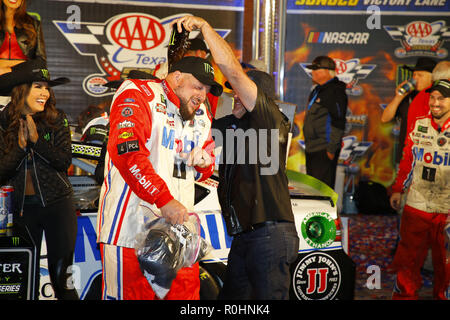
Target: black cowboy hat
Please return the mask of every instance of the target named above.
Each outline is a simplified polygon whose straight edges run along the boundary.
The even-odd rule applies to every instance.
[[[42,82],[46,82],[51,87],[65,84],[70,82],[70,78],[62,77],[51,80],[50,75],[45,62],[42,58],[37,58],[35,59],[29,60],[12,67],[12,71],[4,74],[0,76],[0,95],[5,96],[9,96],[13,88],[17,86],[25,83]]]
[[[126,77],[126,79],[113,80],[103,85],[102,86],[115,89],[118,89],[123,82],[127,79],[158,79],[157,77],[153,75],[148,72],[139,70],[131,70]]]
[[[421,57],[419,58],[418,58],[415,66],[411,67],[407,65],[403,65],[402,68],[412,71],[426,71],[432,73],[433,70],[436,65],[436,61],[430,58],[426,57]]]

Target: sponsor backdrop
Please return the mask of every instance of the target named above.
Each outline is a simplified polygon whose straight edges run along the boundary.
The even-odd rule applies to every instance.
[[[439,61],[448,59],[450,34],[449,23],[449,1],[440,0],[288,0],[287,4],[284,100],[297,105],[293,139],[288,162],[288,168],[297,171],[304,171],[304,162],[302,124],[308,94],[311,87],[310,75],[304,67],[319,55],[329,55],[336,60],[338,77],[346,83],[349,100],[346,136],[341,158],[346,178],[339,177],[341,181],[357,181],[361,176],[389,186],[395,177],[393,158],[398,132],[398,123],[381,124],[380,118],[384,107],[393,97],[396,84],[410,76],[399,69],[402,64],[414,65],[419,56],[429,56]],[[53,76],[68,76],[73,80],[70,84],[56,88],[58,106],[66,111],[72,123],[76,123],[78,115],[89,105],[95,105],[112,97],[113,92],[100,85],[117,78],[131,68],[152,69],[158,64],[165,61],[169,34],[169,24],[174,18],[187,14],[194,14],[205,18],[233,47],[237,56],[241,57],[244,1],[175,1],[113,1],[91,2],[40,0],[29,3],[29,11],[37,14],[42,21],[47,50],[49,68]],[[219,71],[217,75],[219,81],[225,81]],[[345,183],[347,189],[351,187],[351,183]]]
[[[308,64],[318,55],[328,55],[335,60],[337,67],[337,77],[347,84],[347,92],[349,99],[346,133],[340,158],[340,172],[337,177],[336,187],[341,195],[352,193],[352,183],[356,184],[361,177],[379,182],[387,187],[395,180],[394,157],[399,126],[397,123],[382,124],[380,118],[385,106],[394,96],[394,90],[399,83],[412,75],[398,68],[405,64],[414,66],[419,56],[431,57],[438,61],[447,60],[450,47],[449,8],[449,1],[414,0],[298,0],[288,2],[284,87],[285,91],[285,100],[297,104],[294,136],[289,155],[288,166],[291,170],[304,171],[304,147],[302,130],[304,113],[311,86],[310,72],[304,66]]]

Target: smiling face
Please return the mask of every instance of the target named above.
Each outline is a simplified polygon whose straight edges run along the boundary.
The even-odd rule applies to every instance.
[[[430,93],[429,105],[431,113],[434,119],[439,120],[445,121],[450,115],[450,97],[445,97],[437,90],[435,90]]]
[[[2,0],[2,1],[6,8],[13,9],[18,9],[21,5],[24,0]]]
[[[22,113],[26,115],[27,114],[33,114],[44,111],[45,105],[50,96],[49,88],[47,82],[33,82],[31,85],[30,90],[25,100],[26,105]]]
[[[205,85],[198,80],[190,74],[184,73],[180,73],[180,77],[178,81],[178,86],[173,90],[180,100],[180,113],[184,121],[191,120],[195,117],[195,112],[206,99],[206,96],[210,89],[211,86]]]

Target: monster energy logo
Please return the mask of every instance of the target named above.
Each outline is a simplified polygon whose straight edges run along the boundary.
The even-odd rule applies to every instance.
[[[20,238],[18,237],[12,237],[11,239],[13,247],[14,246],[18,246],[20,242]]]
[[[214,76],[214,70],[212,66],[208,63],[204,63],[205,72],[208,73],[212,73]]]
[[[44,78],[47,79],[49,78],[49,71],[46,69],[41,69],[41,72]]]

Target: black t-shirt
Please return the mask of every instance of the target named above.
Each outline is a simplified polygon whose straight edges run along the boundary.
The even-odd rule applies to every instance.
[[[288,180],[285,173],[285,169],[288,134],[290,126],[286,117],[279,109],[275,102],[258,89],[258,93],[255,107],[252,112],[247,112],[240,120],[232,115],[213,121],[213,128],[221,131],[223,139],[223,146],[219,171],[219,199],[229,234],[233,235],[250,229],[252,225],[267,221],[287,221],[294,222],[288,187]]]

